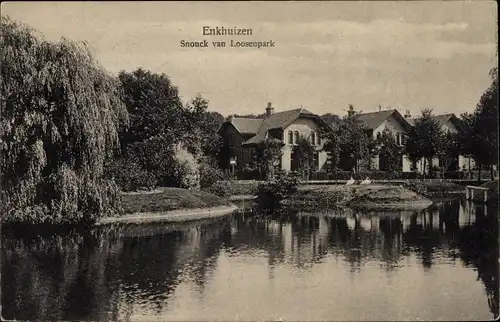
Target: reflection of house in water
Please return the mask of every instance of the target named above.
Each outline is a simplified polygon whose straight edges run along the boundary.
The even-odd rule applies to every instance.
[[[468,201],[464,201],[459,204],[459,208],[458,221],[459,227],[463,227],[467,225],[469,225],[475,222],[476,216],[476,210],[472,202]]]

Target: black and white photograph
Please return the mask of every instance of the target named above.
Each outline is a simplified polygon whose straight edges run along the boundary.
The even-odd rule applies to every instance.
[[[1,3],[0,68],[0,320],[5,321],[490,321],[499,319],[499,222],[498,10],[496,1],[68,1],[50,2],[6,1]]]

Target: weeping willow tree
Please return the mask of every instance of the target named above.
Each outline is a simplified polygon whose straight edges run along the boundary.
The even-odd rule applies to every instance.
[[[0,35],[1,52],[0,161],[1,180],[0,209],[3,222],[54,223],[71,223],[94,220],[99,216],[106,215],[120,209],[116,186],[103,178],[104,165],[117,149],[119,128],[126,125],[127,113],[122,101],[118,82],[100,67],[85,44],[63,39],[58,42],[47,42],[33,30],[2,16]]]

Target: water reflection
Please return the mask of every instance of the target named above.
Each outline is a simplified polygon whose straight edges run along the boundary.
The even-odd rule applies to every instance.
[[[116,320],[142,320],[156,316],[160,320],[249,320],[278,318],[274,314],[295,320],[316,319],[342,320],[427,319],[487,319],[498,315],[499,281],[497,209],[453,201],[440,203],[422,212],[355,213],[348,211],[309,214],[301,212],[280,216],[237,215],[228,218],[184,225],[121,226],[97,229],[89,233],[69,232],[65,234],[26,234],[8,230],[2,232],[2,316],[9,319]],[[453,307],[448,307],[446,300],[454,301]],[[463,283],[455,282],[460,274]],[[335,303],[331,304],[331,295],[336,297]]]

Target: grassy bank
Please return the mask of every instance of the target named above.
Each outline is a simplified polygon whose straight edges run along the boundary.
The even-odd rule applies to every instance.
[[[159,192],[155,193],[128,193],[122,195],[122,203],[124,210],[124,214],[139,213],[145,213],[162,212],[186,209],[197,209],[224,206],[229,206],[231,203],[227,200],[207,192],[183,189],[179,188],[161,188]]]
[[[286,205],[302,208],[331,208],[341,206],[356,208],[405,209],[420,209],[425,208],[431,205],[431,201],[412,191],[401,186],[389,185],[353,185],[349,186],[341,185],[316,185],[300,187],[297,192],[286,201]]]
[[[465,193],[465,186],[456,183],[443,181],[444,182],[434,181],[407,181],[404,183],[404,187],[417,193],[423,195],[427,197],[444,197],[463,194]]]

